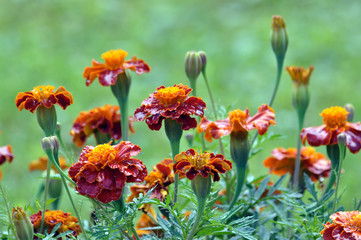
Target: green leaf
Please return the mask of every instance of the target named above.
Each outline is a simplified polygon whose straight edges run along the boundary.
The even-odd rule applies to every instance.
[[[267,196],[271,196],[275,191],[279,189],[280,185],[281,185],[288,175],[289,174],[284,174],[284,175],[280,177],[277,181],[270,189],[267,195]]]
[[[316,192],[314,184],[307,174],[305,173],[304,172],[303,176],[305,184],[306,189],[310,192],[314,199],[314,200],[318,202],[317,192]]]
[[[270,176],[268,176],[264,179],[263,179],[258,188],[256,192],[255,193],[255,199],[258,200],[262,195],[265,191],[268,185],[270,178]]]

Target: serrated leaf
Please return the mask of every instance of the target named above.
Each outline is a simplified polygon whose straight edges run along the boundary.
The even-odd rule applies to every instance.
[[[268,185],[269,179],[270,181],[270,176],[268,176],[264,179],[263,179],[258,188],[256,192],[255,193],[255,197],[254,197],[257,201],[260,198],[265,191]]]
[[[306,173],[304,173],[303,176],[305,184],[306,189],[310,192],[316,202],[318,202],[317,192],[316,192],[314,183],[312,181]]]
[[[289,174],[284,174],[284,175],[280,177],[277,181],[270,189],[267,195],[267,196],[271,196],[274,192],[278,190],[280,186],[286,178],[288,175]]]
[[[201,229],[201,231],[200,229],[196,235],[197,237],[208,236],[212,235],[216,232],[220,232],[222,230],[226,228],[223,226],[210,226],[208,225],[207,227]]]

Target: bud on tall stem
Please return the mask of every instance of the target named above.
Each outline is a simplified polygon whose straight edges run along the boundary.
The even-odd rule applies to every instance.
[[[192,51],[188,51],[186,54],[185,59],[185,72],[190,82],[191,87],[193,90],[193,95],[196,96],[196,81],[198,77],[202,70],[202,59],[199,53],[199,52]]]

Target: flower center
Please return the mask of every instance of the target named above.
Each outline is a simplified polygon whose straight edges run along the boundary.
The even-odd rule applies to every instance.
[[[336,128],[340,128],[345,126],[347,121],[347,114],[348,114],[347,110],[341,107],[335,106],[336,107],[331,107],[324,110],[322,112],[320,115],[323,117],[323,121],[326,125],[327,127],[332,129]]]
[[[236,110],[232,111],[227,114],[229,114],[229,118],[232,124],[232,132],[243,131],[244,129],[245,128],[241,126],[246,124],[247,116],[248,116],[247,112],[243,111],[239,109]]]
[[[110,70],[114,70],[122,67],[124,62],[125,57],[128,55],[128,52],[127,52],[123,50],[119,49],[117,50],[111,50],[104,53],[100,56],[105,60],[105,64]]]
[[[92,151],[91,151],[87,153],[84,157],[85,157],[89,160],[87,161],[95,164],[100,165],[106,164],[106,163],[115,159],[117,152],[117,150],[112,146],[108,144],[104,144],[96,146]]]
[[[359,231],[361,230],[361,214],[356,214],[358,215],[353,216],[351,221],[350,222],[352,227],[356,228],[358,232]]]
[[[159,100],[162,105],[167,106],[171,105],[177,102],[180,103],[184,101],[187,96],[185,89],[181,88],[177,86],[173,86],[175,87],[169,87],[160,89],[155,93],[155,97]]]
[[[33,94],[34,97],[38,100],[46,100],[53,94],[53,90],[56,88],[53,86],[39,86],[37,87],[36,87],[32,90]]]
[[[204,153],[202,153],[190,156],[191,157],[187,160],[197,169],[200,169],[204,167],[204,166],[208,164],[210,158],[210,154],[206,152]]]

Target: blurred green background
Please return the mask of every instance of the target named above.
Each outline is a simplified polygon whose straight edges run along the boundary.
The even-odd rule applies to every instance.
[[[41,173],[28,173],[28,162],[44,155],[40,142],[44,134],[37,125],[35,115],[27,111],[19,112],[14,103],[16,93],[30,90],[39,85],[63,86],[74,95],[74,104],[64,111],[57,106],[58,119],[62,124],[62,136],[68,147],[72,145],[69,133],[73,122],[80,111],[103,105],[117,103],[109,88],[101,86],[97,80],[87,88],[82,75],[84,67],[90,65],[93,58],[99,61],[102,53],[111,49],[123,49],[129,52],[129,58],[134,55],[145,60],[152,68],[151,73],[140,76],[133,74],[129,110],[130,114],[160,85],[169,86],[178,83],[188,84],[184,71],[184,55],[189,50],[204,50],[208,57],[207,74],[218,106],[244,109],[248,107],[252,115],[262,103],[268,102],[273,88],[276,71],[275,58],[270,46],[270,28],[272,15],[282,15],[286,22],[289,39],[289,45],[284,65],[308,66],[312,64],[315,68],[310,81],[311,102],[306,117],[305,126],[315,126],[323,123],[319,113],[325,108],[350,102],[355,105],[355,122],[361,119],[360,71],[361,33],[361,2],[357,0],[332,1],[326,0],[311,0],[295,1],[291,0],[207,1],[184,0],[180,1],[145,1],[137,0],[79,1],[65,0],[43,1],[6,0],[1,2],[0,15],[0,90],[0,130],[0,146],[11,143],[15,157],[12,164],[1,165],[4,176],[2,183],[6,187],[9,200],[15,205],[28,205],[42,180],[38,178]],[[292,81],[284,70],[278,94],[273,106],[276,113],[277,126],[269,128],[272,132],[286,135],[285,139],[269,142],[263,151],[250,161],[251,173],[257,176],[268,174],[262,163],[274,147],[295,147],[297,137],[297,118],[291,103]],[[129,138],[132,142],[141,146],[143,150],[139,157],[151,170],[151,165],[170,156],[170,147],[163,129],[158,132],[149,130],[144,122],[135,123],[136,133]],[[355,200],[361,199],[359,188],[361,182],[359,166],[361,162],[358,155],[348,154],[344,163],[340,189],[346,189],[342,201],[347,210],[351,210]],[[198,94],[209,104],[209,100],[203,79],[198,78]],[[62,210],[72,211],[70,206],[62,204]],[[184,141],[180,149],[186,150],[188,146]],[[73,148],[75,159],[80,149]],[[325,147],[319,147],[319,151],[325,153]],[[90,139],[87,144],[94,144],[94,140]]]

